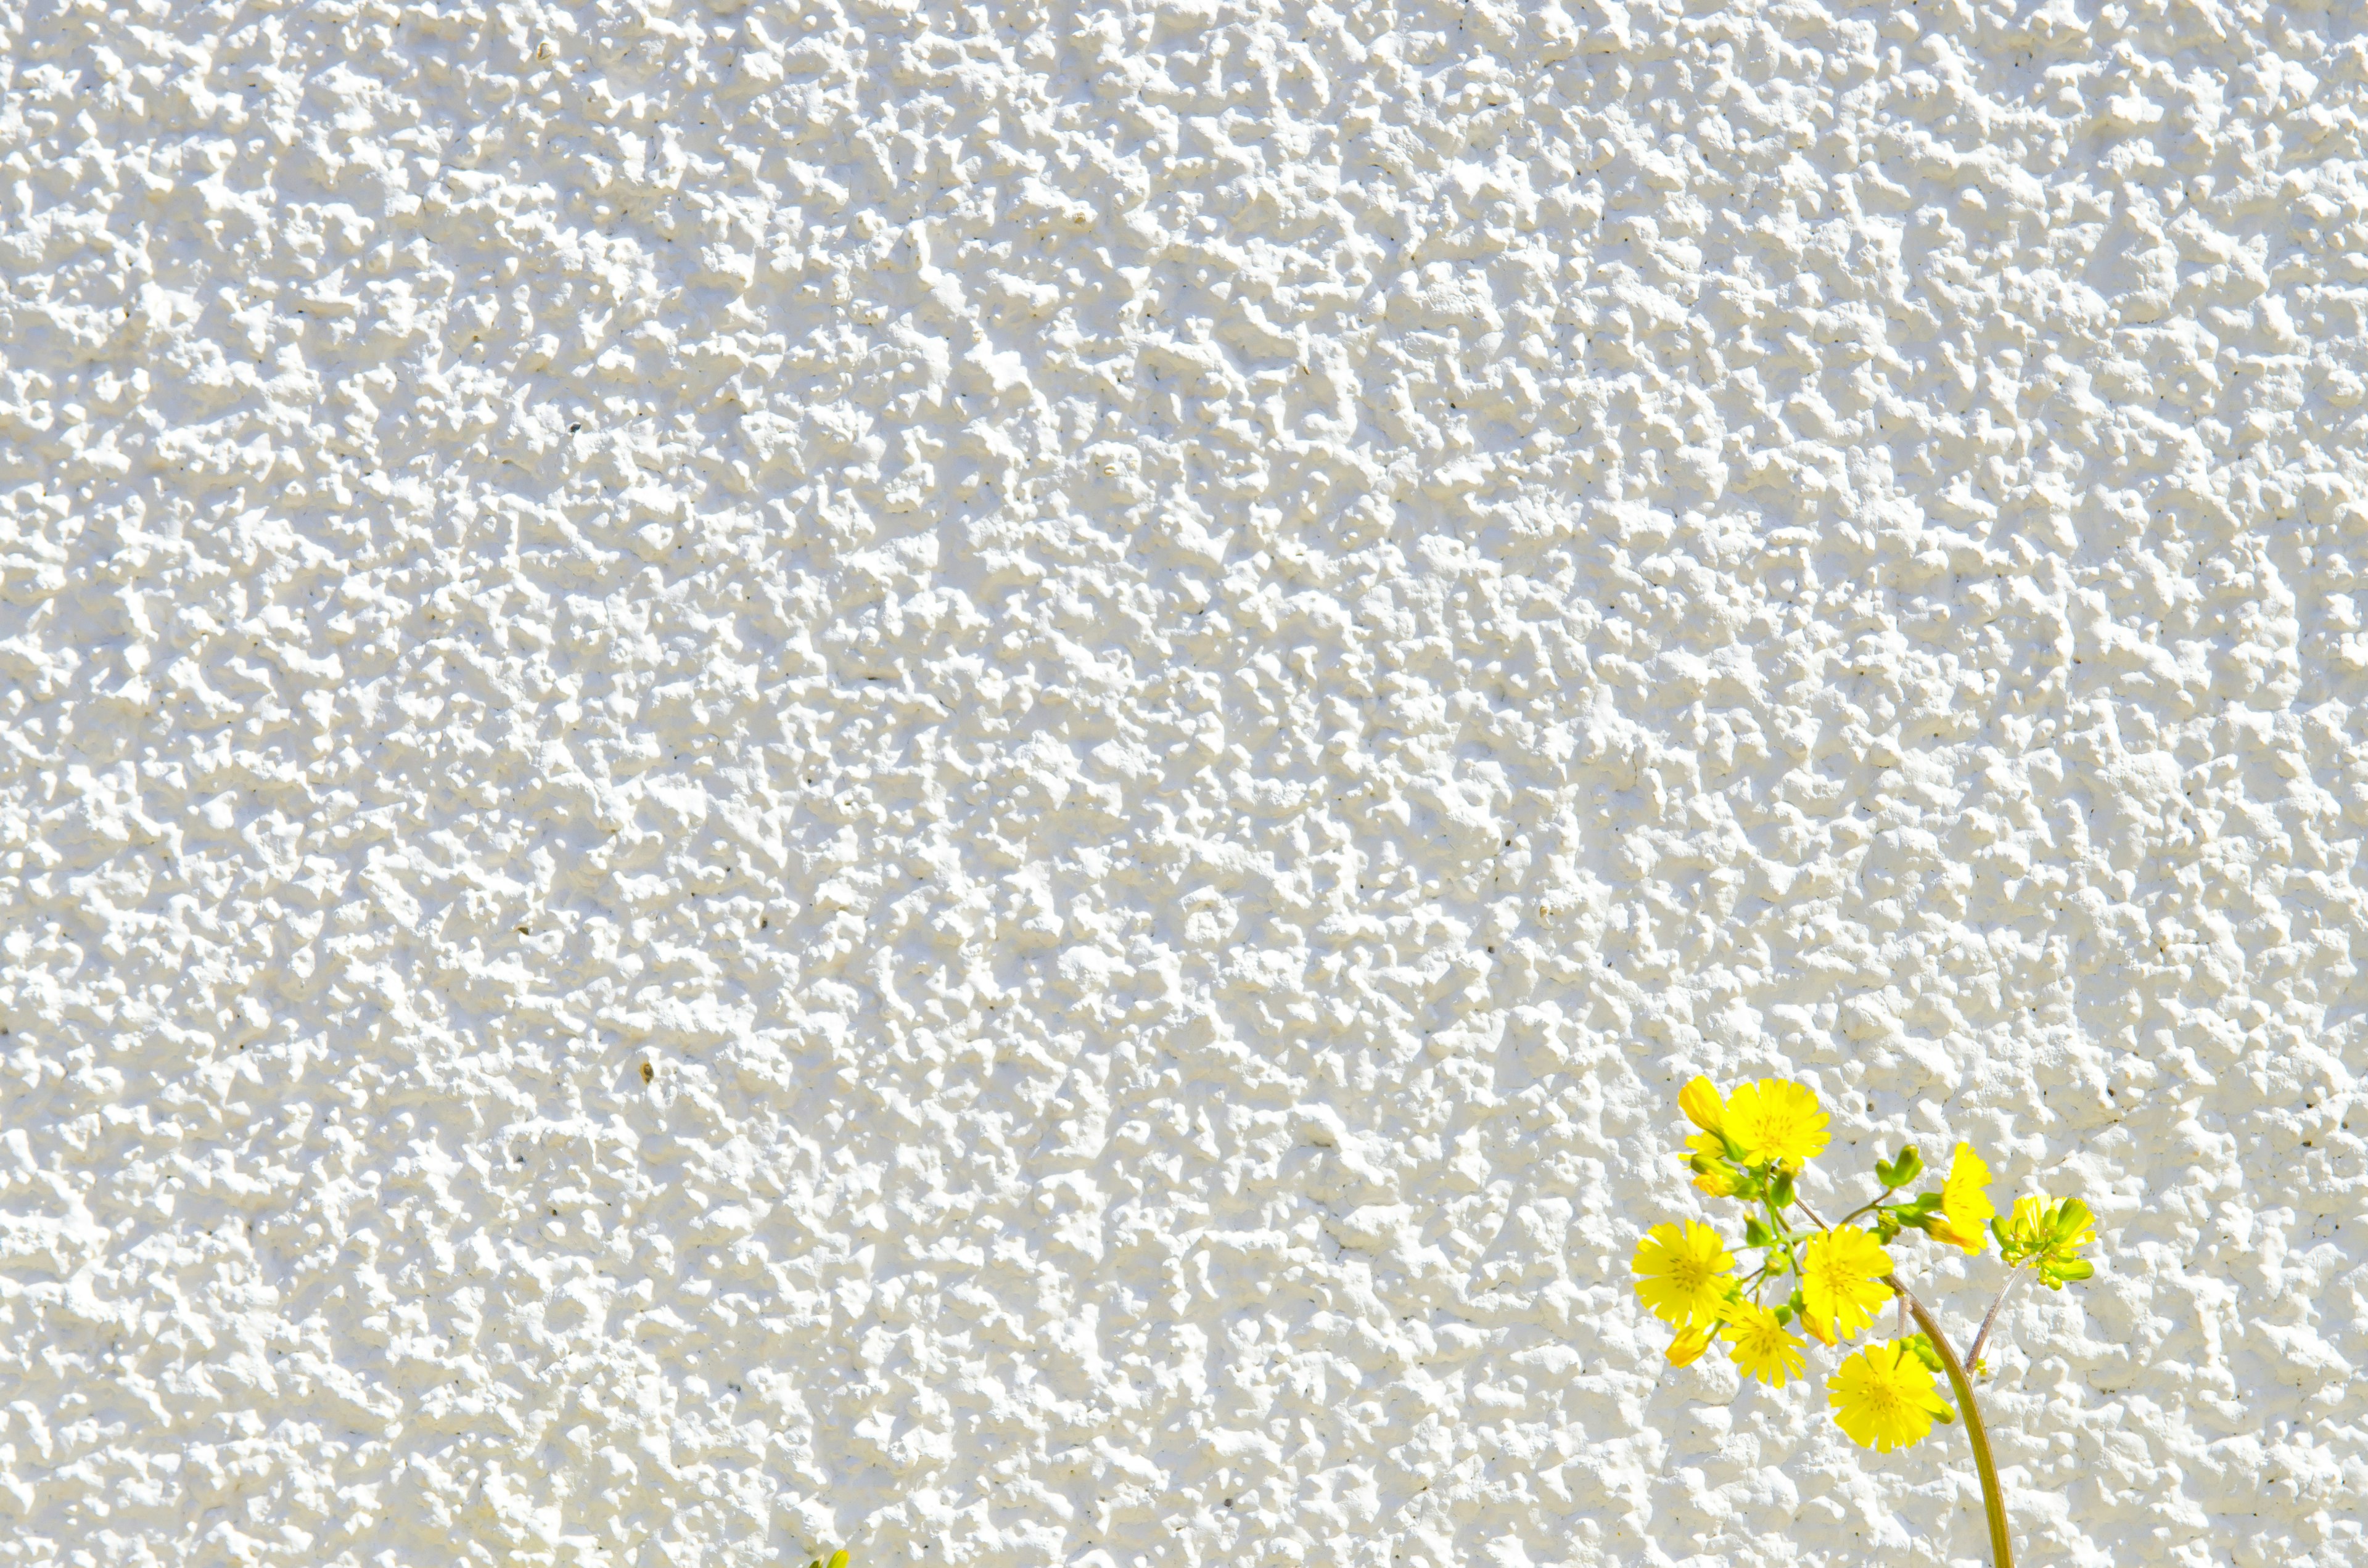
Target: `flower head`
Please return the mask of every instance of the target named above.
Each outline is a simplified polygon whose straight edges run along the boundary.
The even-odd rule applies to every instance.
[[[1695,1175],[1695,1184],[1700,1190],[1712,1197],[1733,1196],[1744,1187],[1744,1174],[1734,1165],[1725,1140],[1716,1131],[1702,1131],[1686,1139],[1687,1163]]]
[[[1638,1244],[1632,1261],[1638,1293],[1646,1307],[1666,1322],[1680,1329],[1713,1324],[1733,1284],[1726,1277],[1734,1262],[1714,1231],[1706,1224],[1690,1221],[1682,1224],[1666,1222],[1654,1226]]]
[[[1679,1108],[1694,1124],[1707,1133],[1714,1135],[1720,1132],[1722,1124],[1722,1102],[1717,1091],[1707,1077],[1697,1076],[1683,1086],[1679,1095]]]
[[[1754,1303],[1739,1301],[1730,1308],[1723,1335],[1739,1369],[1747,1375],[1759,1378],[1781,1389],[1789,1378],[1802,1375],[1806,1362],[1802,1342],[1786,1332],[1773,1312]]]
[[[1914,1444],[1929,1432],[1936,1417],[1948,1416],[1949,1407],[1936,1391],[1931,1373],[1904,1341],[1869,1346],[1845,1360],[1827,1384],[1838,1425],[1858,1444],[1884,1451]]]
[[[1800,1273],[1805,1314],[1822,1340],[1850,1336],[1867,1324],[1894,1292],[1881,1280],[1894,1267],[1888,1251],[1868,1233],[1855,1226],[1843,1226],[1809,1238]]]
[[[2094,1240],[2093,1213],[2078,1199],[2068,1199],[2054,1202],[2043,1197],[2019,1199],[2007,1220],[1993,1222],[1992,1228],[1999,1241],[2002,1258],[2010,1266],[2032,1261],[2042,1283],[2059,1290],[2066,1282],[2088,1278],[2095,1272],[2093,1263],[2077,1256],[2078,1250]]]
[[[1732,1197],[1740,1187],[1740,1175],[1723,1160],[1713,1164],[1703,1160],[1697,1166],[1693,1183],[1699,1190],[1711,1197]]]
[[[1680,1328],[1665,1353],[1671,1366],[1680,1367],[1688,1365],[1699,1358],[1708,1346],[1711,1330],[1708,1326]]]
[[[1988,1168],[1969,1143],[1957,1143],[1951,1170],[1942,1188],[1941,1218],[1930,1233],[1970,1253],[1979,1254],[1987,1244],[1986,1225],[1998,1210],[1984,1190],[1989,1176]]]
[[[1803,1085],[1782,1080],[1762,1079],[1739,1086],[1726,1102],[1722,1129],[1725,1136],[1737,1145],[1748,1163],[1777,1162],[1788,1169],[1796,1170],[1825,1149],[1829,1140],[1827,1116],[1821,1109],[1814,1093]]]

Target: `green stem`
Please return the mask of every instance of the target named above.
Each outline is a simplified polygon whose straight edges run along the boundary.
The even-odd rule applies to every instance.
[[[1770,1228],[1771,1239],[1768,1248],[1764,1250],[1760,1278],[1755,1281],[1755,1300],[1759,1284],[1763,1282],[1772,1269],[1777,1253],[1781,1251],[1788,1264],[1793,1262],[1792,1238],[1778,1211],[1763,1194],[1760,1200]]]
[[[1895,1275],[1884,1279],[1906,1301],[1916,1321],[1941,1359],[1964,1418],[1984,1497],[1994,1568],[2012,1568],[2012,1557],[2002,1493],[1987,1434],[1965,1368],[1935,1319]]]
[[[1875,1210],[1896,1191],[1901,1189],[1895,1187],[1887,1187],[1877,1198],[1845,1215],[1836,1224],[1847,1224],[1863,1215]]]

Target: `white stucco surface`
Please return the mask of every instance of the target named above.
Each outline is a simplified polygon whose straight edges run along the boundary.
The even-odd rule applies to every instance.
[[[1990,1409],[2028,1565],[2366,1562],[2368,960],[2368,59],[2358,9],[2191,0],[1468,4],[309,4],[6,0],[0,31],[0,1565],[757,1565],[845,1540],[863,1564],[1941,1564],[1983,1557],[1962,1436],[1877,1457],[1832,1428],[1821,1386],[1743,1387],[1720,1357],[1672,1372],[1625,1272],[1644,1225],[1703,1210],[1671,1158],[1684,1077],[1796,1074],[1834,1108],[1841,1174],[1901,1141],[1975,1140],[2014,1192],[2078,1193],[2101,1215],[2100,1278],[2014,1305]],[[1915,1275],[1964,1324],[2000,1271],[1923,1252]]]

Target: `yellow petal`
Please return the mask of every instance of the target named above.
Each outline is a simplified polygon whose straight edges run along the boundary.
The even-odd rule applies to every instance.
[[[1677,1335],[1666,1353],[1668,1361],[1674,1366],[1687,1366],[1701,1357],[1708,1346],[1710,1335],[1708,1326],[1685,1329]]]
[[[1984,1191],[1990,1171],[1969,1143],[1961,1142],[1955,1148],[1951,1172],[1942,1188],[1943,1225],[1935,1229],[1933,1234],[1970,1253],[1979,1253],[1986,1247],[1986,1223],[1998,1211]]]
[[[1706,1077],[1697,1076],[1683,1086],[1679,1096],[1680,1108],[1694,1124],[1707,1132],[1715,1134],[1721,1131],[1723,1108],[1719,1093]]]

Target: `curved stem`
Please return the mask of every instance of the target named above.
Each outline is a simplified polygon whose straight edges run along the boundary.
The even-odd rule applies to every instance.
[[[1964,1422],[1983,1494],[1994,1568],[2012,1568],[2012,1558],[2002,1494],[1987,1434],[1965,1369],[1940,1325],[1924,1306],[1894,1275],[1884,1279],[1902,1298],[1942,1361]]]
[[[2019,1273],[2010,1272],[2006,1282],[1986,1315],[1971,1345],[1965,1354],[1964,1360],[1970,1375],[1977,1375],[1985,1346],[1999,1312],[2020,1277]]]

